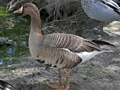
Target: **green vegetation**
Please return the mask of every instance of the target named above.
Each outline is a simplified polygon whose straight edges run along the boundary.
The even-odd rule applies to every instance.
[[[0,16],[4,16],[9,15],[9,12],[6,13],[6,8],[0,7]]]
[[[0,37],[3,38],[8,38],[9,40],[13,40],[13,42],[11,46],[3,46],[1,47],[0,45],[0,62],[3,62],[3,64],[0,64],[0,65],[4,66],[2,65],[13,65],[11,64],[22,62],[20,61],[22,57],[23,58],[24,58],[28,56],[29,54],[28,41],[29,31],[30,19],[26,18],[22,18],[13,16],[11,17],[0,17]],[[0,8],[0,16],[10,15],[8,14],[10,13],[5,14],[5,8]]]

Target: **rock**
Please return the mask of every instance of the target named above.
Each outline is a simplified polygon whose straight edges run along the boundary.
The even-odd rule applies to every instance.
[[[0,38],[0,46],[7,45],[11,45],[13,41],[14,40],[10,40],[6,38],[7,39],[3,38]]]

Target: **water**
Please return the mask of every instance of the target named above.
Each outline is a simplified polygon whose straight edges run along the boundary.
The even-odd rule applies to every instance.
[[[30,19],[28,18],[22,18],[13,16],[9,17],[5,17],[5,18],[1,16],[5,16],[9,14],[10,13],[5,14],[5,8],[0,8],[0,37],[5,38],[9,38],[7,39],[13,40],[13,42],[11,46],[4,46],[0,47],[0,66],[11,65],[17,63],[19,63],[22,58],[26,58],[29,54],[30,56],[28,45],[29,28],[30,23]]]

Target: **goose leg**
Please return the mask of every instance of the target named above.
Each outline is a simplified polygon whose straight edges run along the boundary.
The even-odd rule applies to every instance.
[[[70,88],[69,81],[69,70],[66,70],[66,85],[65,90],[68,90]]]
[[[55,89],[56,90],[64,90],[64,88],[61,77],[61,68],[58,68],[59,78],[59,83],[55,84],[48,85],[50,86],[50,87]]]

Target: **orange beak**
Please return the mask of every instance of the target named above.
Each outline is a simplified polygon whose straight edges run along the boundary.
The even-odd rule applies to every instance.
[[[14,13],[22,13],[22,11],[20,11],[19,9],[13,12]]]
[[[21,8],[13,12],[14,13],[24,13],[22,12],[23,10],[23,5]]]

